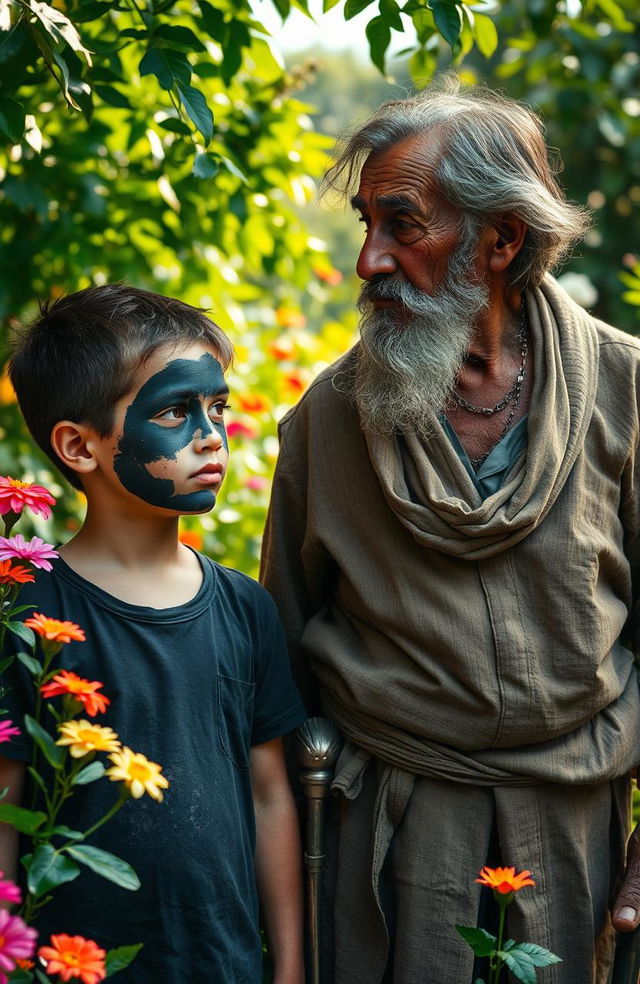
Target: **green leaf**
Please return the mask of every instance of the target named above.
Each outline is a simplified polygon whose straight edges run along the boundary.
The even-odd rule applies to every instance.
[[[140,882],[133,868],[127,863],[110,853],[90,845],[83,844],[71,845],[65,849],[69,855],[103,877],[128,890],[137,890],[140,886]]]
[[[476,13],[474,18],[473,31],[477,46],[483,56],[487,58],[491,57],[498,45],[498,34],[495,26],[491,18],[485,15]]]
[[[7,823],[22,833],[29,834],[33,834],[42,824],[46,820],[46,816],[43,812],[29,810],[12,804],[0,802],[0,821]]]
[[[497,938],[483,929],[455,925],[455,929],[461,936],[471,947],[475,955],[479,957],[486,957],[494,953],[497,942]]]
[[[7,622],[7,628],[30,646],[34,648],[36,639],[33,630],[32,630],[22,622]]]
[[[168,131],[184,135],[189,135],[191,131],[188,125],[182,120],[172,117],[168,117],[157,124],[160,128]]]
[[[156,37],[160,37],[171,44],[174,44],[192,51],[206,51],[205,47],[193,31],[187,27],[162,23],[154,32]]]
[[[17,655],[18,660],[24,665],[32,676],[36,677],[42,673],[42,664],[36,658],[25,652],[19,652]]]
[[[451,0],[431,0],[431,7],[436,25],[440,33],[453,50],[458,44],[462,27],[462,20],[460,10],[456,3]]]
[[[83,81],[73,77],[66,59],[64,52],[52,51],[52,57],[62,74],[63,80],[61,88],[68,103],[75,108],[82,111],[89,117],[91,113],[91,91],[87,83]]]
[[[631,291],[627,291],[622,294],[623,299],[628,303],[635,305],[640,305],[640,290],[635,290]]]
[[[52,836],[55,835],[65,837],[71,840],[83,839],[84,835],[82,832],[74,830],[65,825],[57,825],[46,832]]]
[[[373,0],[346,0],[344,11],[344,19],[349,20],[365,9],[370,6]]]
[[[213,115],[207,104],[205,97],[200,91],[189,85],[178,84],[177,88],[184,106],[190,118],[204,139],[205,145],[209,143],[213,135]]]
[[[340,0],[323,0],[323,14],[329,11],[335,7]]]
[[[396,0],[379,0],[379,8],[380,14],[392,29],[401,32],[405,29],[400,16],[400,8]]]
[[[512,954],[524,954],[531,963],[537,967],[544,967],[556,964],[562,962],[562,959],[551,952],[547,949],[533,943],[524,942],[516,944],[510,949],[503,951]]]
[[[0,96],[0,129],[9,139],[14,144],[20,143],[25,129],[25,114],[24,107],[19,103],[5,96]],[[17,624],[23,625],[21,623],[12,623]]]
[[[30,35],[24,21],[18,21],[11,30],[6,33],[0,42],[0,65],[9,61],[20,53],[22,48],[30,40]]]
[[[14,654],[10,654],[2,659],[0,659],[0,674],[4,672],[13,662],[15,657]]]
[[[156,47],[150,47],[139,63],[139,70],[141,77],[151,74],[155,75],[162,88],[169,90],[180,83],[188,85],[191,77],[191,67],[185,55],[174,51],[166,51]]]
[[[100,85],[95,85],[94,90],[101,100],[112,107],[124,109],[132,109],[131,104],[128,98],[120,91],[112,87]]]
[[[63,854],[56,851],[51,844],[39,844],[36,848],[33,855],[28,863],[28,869],[27,883],[29,891],[37,897],[62,884],[74,880],[80,873],[81,869],[78,865]]]
[[[214,176],[218,173],[220,164],[219,159],[216,155],[209,153],[196,154],[196,156],[192,171],[193,175],[201,179],[206,179]]]
[[[536,974],[534,965],[526,954],[512,951],[498,951],[498,957],[503,960],[514,976],[525,984],[536,984]]]
[[[81,53],[84,57],[88,65],[92,64],[90,52],[83,44],[80,36],[71,21],[60,11],[43,2],[36,0],[31,0],[30,9],[36,17],[46,32],[53,40],[55,45],[66,44],[74,51]]]
[[[220,42],[226,32],[226,26],[223,13],[205,0],[199,0],[199,5],[202,17],[203,26],[212,39]]]
[[[391,34],[389,26],[383,18],[378,16],[372,19],[367,25],[365,31],[369,43],[371,60],[384,76],[385,70],[385,55],[391,39]]]
[[[62,747],[56,745],[51,735],[34,719],[28,715],[24,715],[24,724],[27,731],[36,743],[51,766],[59,770],[63,763],[65,755]]]
[[[273,0],[274,5],[282,20],[283,21],[288,17],[290,10],[291,5],[290,0]]]
[[[143,944],[138,944],[134,945],[124,946],[107,951],[105,961],[106,976],[107,978],[129,966],[142,948]]]
[[[43,778],[40,775],[37,770],[32,767],[33,766],[28,766],[27,769],[28,772],[35,783],[43,792],[47,793],[47,788]]]
[[[76,785],[84,785],[92,782],[102,777],[105,773],[105,768],[101,761],[94,761],[78,772],[73,783]]]
[[[420,89],[426,86],[433,76],[437,63],[435,55],[424,48],[419,48],[412,56],[409,61],[409,67],[411,78],[416,88]]]

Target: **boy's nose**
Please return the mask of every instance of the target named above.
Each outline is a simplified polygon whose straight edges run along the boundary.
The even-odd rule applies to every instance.
[[[223,438],[216,427],[212,426],[206,430],[201,430],[194,435],[195,448],[197,452],[202,452],[208,450],[217,450],[224,445]]]

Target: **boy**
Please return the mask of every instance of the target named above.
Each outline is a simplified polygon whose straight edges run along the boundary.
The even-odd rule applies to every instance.
[[[205,513],[213,507],[229,460],[224,421],[228,391],[223,374],[233,355],[223,332],[198,310],[176,300],[115,283],[80,291],[46,307],[12,359],[10,373],[23,414],[33,437],[87,501],[86,520],[78,533],[62,547],[52,574],[40,574],[20,597],[49,617],[76,622],[86,631],[86,642],[72,642],[63,649],[64,667],[89,680],[99,680],[111,702],[106,713],[92,722],[113,728],[123,744],[161,764],[169,786],[160,805],[148,796],[130,801],[89,842],[131,862],[143,885],[136,893],[127,891],[83,869],[78,879],[58,888],[36,919],[42,945],[51,933],[80,934],[107,948],[141,942],[144,948],[122,977],[130,984],[174,984],[209,980],[221,984],[259,984],[262,979],[256,880],[274,963],[274,984],[302,983],[301,895],[297,822],[284,768],[280,736],[301,724],[306,715],[290,678],[282,631],[267,593],[244,574],[223,568],[178,542],[179,515]],[[106,812],[119,788],[104,779],[78,788],[58,822],[84,831]],[[30,747],[23,737],[2,748],[9,757],[0,760],[0,787],[9,786],[11,800],[20,802]],[[13,689],[5,701],[15,721],[32,708],[32,686],[16,659],[7,677]],[[11,828],[1,824],[0,868],[8,874],[16,870],[17,840]]]

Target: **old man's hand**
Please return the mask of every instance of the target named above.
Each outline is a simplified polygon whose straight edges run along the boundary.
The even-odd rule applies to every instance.
[[[632,832],[627,849],[627,866],[623,883],[613,907],[613,924],[618,931],[628,932],[636,928],[640,922],[640,823]]]

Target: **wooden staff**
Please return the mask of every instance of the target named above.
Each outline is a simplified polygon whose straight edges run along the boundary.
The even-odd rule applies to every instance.
[[[323,852],[324,832],[324,804],[333,776],[333,768],[340,749],[341,739],[336,727],[329,721],[323,718],[310,718],[296,732],[298,762],[301,767],[300,778],[304,788],[307,806],[306,839],[304,857],[307,879],[307,908],[311,978],[310,984],[321,984],[320,967],[320,946],[319,919],[320,885],[325,856]]]

